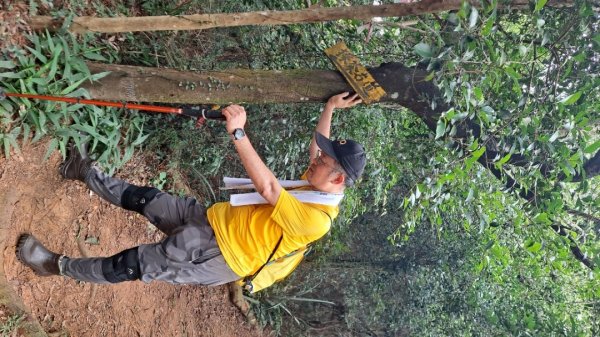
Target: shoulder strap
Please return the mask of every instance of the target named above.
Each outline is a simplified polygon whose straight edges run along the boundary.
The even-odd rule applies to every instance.
[[[320,238],[308,243],[305,247],[304,257],[310,254],[312,250],[313,246],[317,241],[321,239],[322,238]],[[333,226],[333,220],[331,216],[325,211],[321,209],[318,210],[320,210],[328,217],[330,221],[330,225]]]
[[[252,282],[257,275],[261,272],[264,267],[270,263],[272,258],[279,247],[281,242],[283,238],[283,234],[279,239],[270,255],[265,262],[254,274],[246,276],[243,280],[244,286],[247,290],[251,291],[252,287]],[[318,239],[312,242],[311,242],[305,246],[305,251],[304,255],[307,255],[312,248],[312,244],[318,240]],[[320,210],[329,218],[331,226],[333,224],[333,220],[329,214],[325,210]],[[295,254],[298,250],[293,252],[282,257],[283,258],[291,256]]]
[[[248,276],[244,279],[244,282],[247,283],[251,282],[260,272],[270,261],[272,257],[273,257],[279,246],[282,240],[283,236],[283,234],[279,239],[270,255],[267,259],[265,263],[253,274]]]
[[[325,211],[320,209],[326,216],[327,214],[327,218],[328,217],[330,221],[330,225],[333,225],[333,220],[331,216]]]

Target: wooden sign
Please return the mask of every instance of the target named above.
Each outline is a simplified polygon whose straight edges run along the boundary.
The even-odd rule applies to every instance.
[[[379,101],[386,93],[383,88],[379,85],[365,67],[361,65],[359,59],[354,55],[353,55],[344,42],[340,42],[324,51],[354,90],[361,98],[365,104],[368,104]]]

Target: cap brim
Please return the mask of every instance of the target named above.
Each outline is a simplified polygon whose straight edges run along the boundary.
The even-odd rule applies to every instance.
[[[339,161],[333,147],[332,141],[320,133],[319,132],[315,132],[315,136],[316,142],[321,151],[325,153],[336,160],[337,161]]]

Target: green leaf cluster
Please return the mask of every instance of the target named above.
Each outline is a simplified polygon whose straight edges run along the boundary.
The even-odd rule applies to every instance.
[[[4,156],[9,157],[12,151],[19,151],[19,140],[36,142],[45,137],[50,137],[46,158],[56,150],[60,150],[64,157],[69,139],[74,139],[79,147],[82,140],[87,139],[91,141],[91,149],[98,154],[96,159],[111,172],[132,157],[134,147],[143,143],[147,136],[143,129],[146,117],[135,114],[128,114],[117,109],[103,109],[96,106],[12,97],[0,101],[0,117],[3,125],[0,131],[0,141],[4,147]],[[3,89],[9,93],[22,93],[42,95],[89,98],[89,94],[81,85],[101,79],[109,73],[91,74],[85,60],[102,61],[108,60],[101,53],[104,48],[92,46],[89,36],[78,39],[68,34],[51,34],[47,32],[41,35],[29,35],[30,44],[22,48],[13,47],[0,52],[8,61],[1,61],[0,66],[0,79]]]

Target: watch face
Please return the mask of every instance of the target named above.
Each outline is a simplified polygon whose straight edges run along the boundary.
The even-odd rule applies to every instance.
[[[243,138],[245,135],[245,133],[243,129],[239,128],[237,129],[235,129],[233,134],[235,139],[237,140]]]

